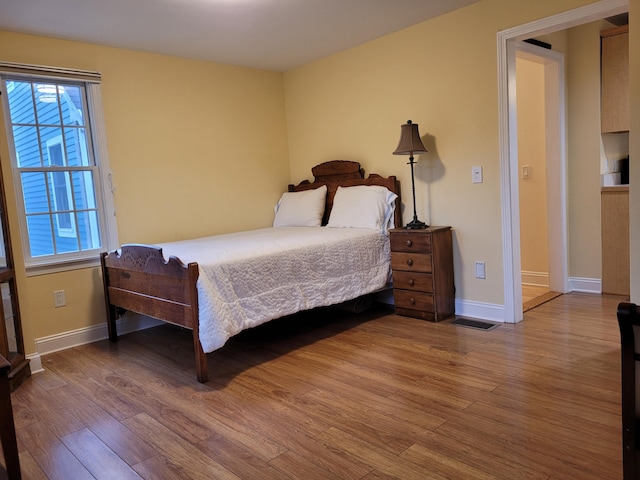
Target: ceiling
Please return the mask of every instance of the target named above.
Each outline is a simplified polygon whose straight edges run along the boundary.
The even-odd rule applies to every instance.
[[[473,3],[480,0],[0,0],[0,29],[123,48],[277,71],[285,71]]]

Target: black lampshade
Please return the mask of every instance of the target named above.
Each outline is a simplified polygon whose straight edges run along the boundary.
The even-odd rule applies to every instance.
[[[401,137],[398,145],[396,149],[393,153],[395,155],[404,155],[423,154],[428,152],[422,143],[418,129],[418,124],[414,124],[410,119],[407,123],[401,126]]]

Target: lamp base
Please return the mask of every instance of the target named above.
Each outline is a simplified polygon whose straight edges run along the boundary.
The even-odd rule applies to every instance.
[[[407,224],[404,228],[407,229],[423,229],[428,228],[428,225],[416,219]]]

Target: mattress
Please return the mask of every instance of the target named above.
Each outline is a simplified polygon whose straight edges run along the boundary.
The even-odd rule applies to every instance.
[[[383,288],[390,279],[390,251],[389,238],[379,231],[371,229],[314,227],[276,227],[161,244],[165,258],[176,256],[185,263],[198,262],[200,273],[197,284],[199,307],[199,336],[204,351],[209,353],[223,346],[230,337],[244,330],[277,318],[317,307],[337,304]]]

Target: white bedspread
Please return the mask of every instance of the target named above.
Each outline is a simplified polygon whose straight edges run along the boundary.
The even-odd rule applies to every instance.
[[[340,303],[377,290],[385,286],[390,276],[390,247],[388,237],[378,231],[370,229],[311,227],[277,227],[161,244],[165,258],[176,256],[185,263],[195,262],[199,264],[198,294],[199,306],[199,331],[202,348],[208,353],[222,347],[231,336],[267,321],[312,308]]]

